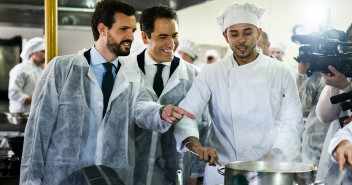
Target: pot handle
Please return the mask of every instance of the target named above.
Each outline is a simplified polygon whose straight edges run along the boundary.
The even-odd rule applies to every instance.
[[[225,166],[222,166],[217,169],[217,170],[219,174],[224,176],[226,174],[220,170],[226,169],[225,168]]]

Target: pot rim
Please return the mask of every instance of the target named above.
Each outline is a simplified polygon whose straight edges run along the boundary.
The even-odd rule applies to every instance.
[[[235,162],[230,162],[225,165],[225,172],[227,169],[234,170],[247,172],[266,173],[280,173],[284,174],[291,173],[301,173],[312,172],[317,170],[317,166],[315,165],[307,164],[303,163],[287,162],[277,162],[259,161],[233,161]],[[263,164],[276,164],[295,165],[299,164],[298,165],[306,166],[312,168],[309,170],[303,170],[289,171],[281,170],[283,171],[275,170],[258,170],[236,169],[233,165],[242,163],[246,163],[250,164],[254,163]]]

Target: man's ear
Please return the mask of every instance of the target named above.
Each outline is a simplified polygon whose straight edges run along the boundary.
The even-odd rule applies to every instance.
[[[148,38],[149,40],[147,33],[146,33],[143,31],[141,31],[141,36],[144,44],[147,45],[148,43]]]
[[[226,29],[223,33],[223,35],[227,43],[229,43],[228,38],[226,33]]]
[[[258,31],[257,35],[258,33],[257,37],[257,41],[258,41],[262,34],[262,28],[260,28],[259,27]]]
[[[106,36],[107,34],[107,28],[103,23],[99,23],[98,28],[99,34],[103,36]]]

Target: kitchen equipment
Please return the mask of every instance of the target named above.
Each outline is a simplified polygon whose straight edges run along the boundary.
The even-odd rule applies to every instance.
[[[182,171],[181,170],[177,170],[176,173],[176,177],[177,177],[176,181],[176,185],[183,185],[183,178]]]
[[[4,112],[4,113],[7,117],[7,120],[12,124],[26,124],[29,116],[29,113],[27,112],[12,113],[8,112]]]
[[[264,185],[279,185],[286,184],[290,185],[294,184],[303,185],[309,185],[314,183],[314,171],[317,169],[316,166],[306,164],[296,163],[278,163],[274,162],[254,161],[243,162],[241,161],[235,161],[227,164],[219,168],[218,171],[221,175],[224,175],[225,181],[225,185]],[[225,168],[225,172],[221,171]]]
[[[346,162],[343,167],[342,171],[339,172],[339,175],[336,181],[335,185],[341,185],[345,176],[345,175],[347,171],[348,166]]]

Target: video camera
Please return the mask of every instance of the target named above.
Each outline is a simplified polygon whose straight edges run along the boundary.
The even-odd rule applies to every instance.
[[[343,111],[351,110],[352,112],[352,91],[348,91],[350,92],[344,93],[330,97],[330,101],[332,104],[336,104],[340,103],[341,107]],[[349,118],[349,116],[343,116],[338,119],[340,123],[342,129],[342,126],[343,128],[345,124],[344,121],[345,120]]]
[[[332,75],[332,72],[328,68],[329,64],[335,68],[342,73],[347,77],[352,77],[352,52],[347,52],[347,46],[352,46],[352,43],[341,42],[345,40],[345,32],[333,29],[321,33],[306,35],[295,35],[291,36],[291,41],[303,45],[299,47],[299,56],[294,59],[298,62],[302,61],[305,62],[309,62],[310,66],[307,72],[307,74],[314,72],[323,72]]]

